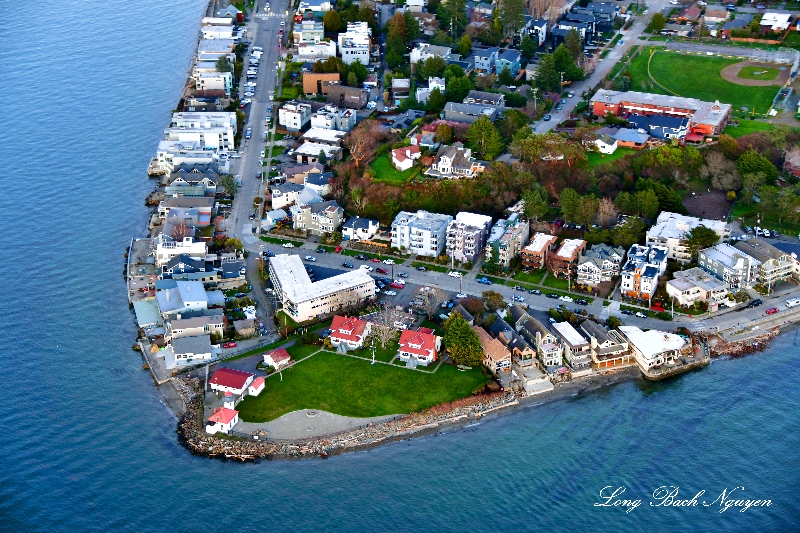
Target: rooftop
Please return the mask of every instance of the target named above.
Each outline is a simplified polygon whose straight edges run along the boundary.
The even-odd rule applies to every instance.
[[[663,211],[659,215],[655,224],[647,232],[647,238],[681,239],[687,233],[696,227],[701,225],[715,231],[721,238],[725,232],[727,225],[725,221],[717,221],[708,219],[704,219]]]
[[[227,387],[235,389],[242,389],[246,386],[247,382],[253,378],[253,374],[239,370],[224,367],[216,370],[209,380],[209,384]],[[208,335],[204,337],[208,339]]]
[[[681,336],[656,330],[643,331],[635,326],[619,326],[617,329],[624,335],[635,349],[642,354],[643,358],[648,361],[655,359],[661,354],[665,352],[682,349],[686,344],[687,341]]]
[[[556,253],[555,256],[563,259],[567,259],[571,260],[575,258],[580,251],[585,245],[586,241],[579,239],[565,239]]]
[[[728,286],[726,283],[703,270],[702,268],[696,267],[682,271],[677,271],[674,273],[675,279],[667,282],[679,289],[682,285],[687,287],[680,290],[687,290],[695,286],[706,291],[712,291],[727,290]],[[685,286],[687,282],[692,286]]]
[[[539,254],[545,250],[549,246],[553,244],[557,240],[556,236],[543,233],[536,233],[531,239],[528,245],[524,247],[522,251],[532,253]]]
[[[692,121],[697,122],[716,124],[731,112],[731,105],[717,102],[711,103],[692,98],[651,94],[633,91],[625,92],[599,89],[590,102],[598,102],[616,104],[631,103],[652,106],[657,106],[661,108],[673,108],[679,110],[685,109],[693,112]]]
[[[748,259],[753,267],[762,263],[741,250],[725,243],[721,243],[713,247],[701,250],[702,254],[730,269],[734,269],[743,268]]]
[[[341,274],[313,282],[309,278],[300,256],[282,254],[272,258],[270,262],[271,268],[277,277],[280,286],[286,298],[295,304],[316,299],[334,293],[351,289],[369,283],[374,285],[374,281],[365,270],[360,269],[345,272]]]
[[[560,322],[552,325],[552,328],[556,335],[560,338],[573,349],[585,347],[589,344],[587,340],[568,322]]]

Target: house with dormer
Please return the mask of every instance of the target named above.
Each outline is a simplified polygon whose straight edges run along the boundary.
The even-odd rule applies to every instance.
[[[371,324],[365,320],[354,317],[336,315],[333,319],[332,323],[330,327],[331,331],[329,338],[332,346],[338,350],[343,351],[353,350],[363,348],[365,338],[369,335]]]
[[[471,149],[466,147],[461,142],[457,142],[452,145],[442,145],[438,151],[435,160],[425,174],[436,177],[452,179],[465,178],[471,178],[484,169],[483,164],[472,157]]]
[[[542,366],[550,372],[563,366],[563,350],[558,340],[540,321],[532,317],[530,317],[521,323],[519,334],[535,347]]]
[[[620,270],[625,254],[623,247],[613,247],[602,243],[594,245],[581,256],[578,261],[577,272],[577,282],[584,285],[595,286],[600,283],[608,281],[620,274]]]
[[[498,372],[504,370],[510,370],[511,366],[511,356],[510,351],[496,338],[492,338],[481,326],[472,326],[479,339],[484,354],[483,363],[493,374],[497,375]]]
[[[432,329],[427,328],[420,328],[417,330],[404,330],[401,334],[399,341],[398,359],[404,362],[411,368],[418,366],[427,366],[437,360],[439,352],[441,348],[442,338],[434,334]]]
[[[521,366],[526,366],[534,364],[536,359],[536,351],[535,347],[523,338],[518,331],[504,320],[498,316],[494,321],[489,328],[489,333],[503,344],[508,349],[512,356],[514,363]]]
[[[659,277],[666,271],[669,248],[661,245],[645,245],[633,244],[628,252],[627,259],[621,270],[621,278],[620,290],[623,295],[633,298],[644,299],[650,299],[657,289]]]

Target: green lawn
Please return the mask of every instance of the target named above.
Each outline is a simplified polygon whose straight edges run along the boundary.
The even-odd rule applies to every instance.
[[[299,87],[293,86],[289,87],[283,87],[280,99],[283,100],[291,100],[297,98],[300,90]]]
[[[298,343],[286,349],[295,361],[299,361],[320,350],[321,346]]]
[[[490,276],[486,276],[480,275],[477,277],[485,277],[490,280],[493,284],[504,285],[506,284],[506,280],[504,279]]]
[[[426,268],[431,271],[441,272],[445,273],[449,271],[449,267],[442,266],[424,262],[414,261],[411,266],[415,268],[422,266]]]
[[[402,265],[406,260],[387,255],[378,254],[356,250],[348,249],[343,249],[342,254],[348,256],[353,257],[361,255],[371,258],[377,258],[382,260],[386,258],[394,259],[396,265]]]
[[[758,80],[774,80],[778,75],[780,71],[776,68],[759,66],[746,66],[741,69],[738,74],[738,78]]]
[[[399,344],[396,339],[387,342],[385,347],[381,347],[380,344],[375,343],[374,352],[376,361],[389,362],[397,355],[399,348]],[[355,350],[352,354],[360,357],[371,360],[373,352],[371,345],[365,345],[362,350]]]
[[[540,284],[542,279],[546,273],[546,269],[540,269],[532,271],[531,273],[518,272],[514,277],[515,280],[531,283]]]
[[[636,152],[636,150],[628,148],[618,148],[611,154],[604,154],[597,152],[588,152],[587,155],[590,168],[601,164],[608,163]]]
[[[775,127],[771,124],[755,120],[739,120],[739,126],[729,125],[724,129],[723,133],[730,135],[735,138],[741,137],[755,132],[768,131]]]
[[[431,374],[383,364],[372,365],[368,361],[329,352],[319,352],[311,358],[284,371],[282,381],[274,377],[266,380],[265,390],[257,397],[247,396],[237,407],[242,420],[250,422],[266,422],[298,409],[318,409],[345,416],[366,417],[415,412],[442,403],[468,396],[486,383],[486,378],[478,368],[463,372],[450,365],[442,365],[436,373]]]
[[[760,218],[761,222],[757,222],[761,213],[758,208],[758,204],[747,205],[740,202],[736,202],[731,213],[732,218],[736,220],[742,217],[744,225],[757,226],[772,230],[776,230],[785,235],[800,235],[800,224],[792,224],[785,216],[780,223],[772,212],[767,212]]]
[[[277,244],[281,245],[285,243],[292,243],[295,247],[299,247],[303,245],[303,242],[294,240],[278,238],[265,236],[261,236],[260,239],[266,242],[272,243],[273,244]]]
[[[375,181],[382,181],[397,184],[404,183],[420,170],[419,164],[405,171],[401,172],[395,169],[388,154],[384,154],[376,158],[370,166],[376,173]]]
[[[544,280],[543,285],[546,287],[552,288],[565,291],[569,290],[569,283],[567,279],[557,278],[553,276],[549,276]]]
[[[724,67],[743,61],[738,58],[732,58],[683,54],[662,51],[659,49],[654,55],[650,64],[650,71],[654,78],[662,85],[680,96],[692,97],[711,102],[718,100],[723,103],[731,104],[736,111],[744,107],[759,113],[766,113],[778,91],[778,86],[750,87],[729,82],[723,79],[719,73]],[[650,57],[650,49],[644,49],[626,70],[632,74],[632,88],[658,94],[667,94],[664,90],[651,82],[647,75],[647,64]],[[642,83],[646,84],[642,90]]]

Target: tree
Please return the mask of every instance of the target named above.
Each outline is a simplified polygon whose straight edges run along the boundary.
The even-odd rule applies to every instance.
[[[442,0],[438,8],[437,13],[441,22],[440,25],[441,28],[450,29],[452,20],[452,27],[455,35],[461,34],[467,23],[466,0]]]
[[[612,241],[614,245],[623,247],[626,251],[632,245],[643,240],[645,231],[645,224],[641,219],[633,217],[628,217],[624,223],[617,225],[614,229],[612,236]]]
[[[766,183],[774,183],[778,176],[778,170],[767,158],[752,150],[748,150],[739,157],[736,162],[736,166],[742,175],[757,173],[763,173]]]
[[[445,97],[442,93],[439,88],[435,88],[429,95],[427,104],[428,106],[428,110],[432,112],[437,113],[441,112],[446,103]]]
[[[537,184],[533,188],[522,192],[522,199],[524,203],[523,212],[524,216],[529,220],[534,222],[547,216],[549,209],[547,201],[547,192],[541,184]]]
[[[655,13],[646,29],[646,31],[653,33],[660,33],[664,28],[667,22],[667,18],[661,13]]]
[[[467,77],[457,77],[459,78],[454,78],[447,82],[445,94],[447,101],[454,102],[462,102],[469,92],[473,88],[472,83]]]
[[[441,124],[437,126],[434,136],[434,141],[444,144],[448,144],[452,142],[454,135],[453,127],[448,124]]]
[[[216,72],[231,72],[233,68],[227,56],[222,55],[218,58],[215,64]]]
[[[705,179],[710,180],[712,187],[718,190],[729,191],[736,191],[740,189],[742,185],[742,177],[737,168],[735,163],[726,158],[721,152],[715,151],[708,151],[705,156],[705,163],[700,169],[700,176]]]
[[[482,299],[486,308],[491,312],[494,312],[507,306],[504,300],[502,295],[494,291],[483,291],[482,294]]]
[[[181,220],[178,224],[174,226],[170,235],[173,240],[177,242],[182,242],[184,238],[192,236],[193,232],[191,228],[186,225],[185,219],[181,219]]]
[[[760,172],[755,172],[753,173],[743,174],[742,181],[742,201],[745,203],[751,203],[756,192],[763,184],[765,180],[764,174]]]
[[[578,204],[580,200],[580,196],[573,188],[566,188],[561,191],[559,202],[561,206],[562,215],[565,221],[570,222],[577,221],[578,215]]]
[[[391,49],[386,56],[386,62],[391,68],[395,68],[399,66],[404,63],[403,54],[398,52],[394,49]]]
[[[324,29],[326,32],[337,33],[345,28],[341,17],[337,11],[333,10],[328,10],[325,14],[323,18]]]
[[[447,300],[447,294],[439,288],[431,287],[421,287],[417,295],[416,299],[421,302],[420,308],[424,311],[429,319],[440,309],[441,304]]]
[[[553,53],[553,59],[556,72],[564,72],[563,81],[571,81],[582,80],[584,77],[584,73],[582,69],[577,66],[569,51],[562,42]],[[561,87],[559,85],[559,95],[561,91]]]
[[[505,65],[498,77],[498,80],[501,85],[507,85],[505,86],[513,85],[514,79],[507,65]]]
[[[603,227],[608,227],[617,218],[618,212],[614,202],[609,198],[603,198],[599,200],[597,215],[599,225]]]
[[[659,208],[659,198],[653,190],[643,190],[637,192],[636,201],[638,206],[637,215],[640,213],[648,220],[654,220],[658,214]]]
[[[717,148],[725,155],[725,157],[731,160],[736,160],[743,153],[736,139],[727,134],[721,134],[718,140]]]
[[[576,61],[583,55],[583,41],[576,28],[570,29],[565,38],[564,43],[565,47],[574,61]]]
[[[430,77],[440,77],[447,65],[444,59],[438,56],[431,56],[422,63],[421,73],[423,78],[426,79]]]
[[[420,27],[419,21],[413,16],[411,10],[406,10],[402,13],[405,19],[407,31],[406,32],[406,41],[409,42],[419,38],[422,34]]]
[[[465,77],[466,75],[464,69],[460,66],[455,64],[451,64],[446,67],[444,71],[443,76],[447,82],[455,78]]]
[[[623,191],[618,194],[613,202],[618,210],[626,214],[634,214],[634,211],[637,209],[635,199],[629,192]]]
[[[458,42],[459,53],[462,57],[468,55],[472,50],[473,45],[472,40],[468,34],[464,34]]]
[[[387,38],[394,37],[398,37],[402,39],[404,46],[407,41],[408,29],[406,20],[402,12],[396,11],[387,24]]]
[[[357,187],[350,190],[350,198],[354,207],[358,213],[363,214],[365,208],[368,202],[368,200],[364,193],[363,189]]]
[[[460,313],[452,313],[448,319],[444,322],[444,345],[453,360],[457,365],[470,366],[477,366],[482,363],[483,355],[483,350],[477,333],[472,329]]]
[[[376,146],[379,140],[380,128],[377,122],[373,119],[367,119],[356,126],[345,140],[345,144],[356,163],[357,169],[360,165],[360,162],[367,157],[374,154]]]
[[[487,116],[481,116],[478,120],[471,125],[468,131],[467,136],[470,146],[481,158],[492,159],[504,149],[503,141],[499,133]]]
[[[323,165],[327,165],[328,161],[327,156],[324,150],[321,149],[318,156],[318,162]]]
[[[521,56],[521,60],[523,63],[527,63],[531,61],[535,55],[537,50],[537,46],[535,42],[531,39],[527,33],[522,37],[520,42],[519,49]]]
[[[609,316],[609,317],[606,322],[607,322],[608,327],[613,329],[618,327],[622,325],[622,324],[621,320],[617,317],[613,316]]]
[[[560,83],[560,76],[556,68],[555,61],[552,54],[544,54],[540,56],[534,80],[534,85],[543,91],[550,92],[558,91],[560,95],[561,90]]]
[[[351,71],[348,75],[347,78],[347,85],[351,87],[358,87],[359,85],[357,77],[355,73]]]
[[[357,60],[349,66],[349,70],[348,79],[349,81],[349,74],[355,74],[357,79],[357,84],[352,86],[360,86],[360,84],[364,82],[369,75],[369,73],[365,65],[364,65],[359,61],[361,60]]]
[[[597,214],[598,208],[598,199],[593,195],[585,195],[580,198],[576,207],[576,214],[578,222],[587,228],[591,226],[593,223]]]
[[[395,338],[399,331],[394,327],[395,317],[393,312],[388,309],[384,309],[371,315],[369,319],[370,325],[370,330],[369,337],[373,343],[380,344],[381,348],[385,348],[387,343]]]
[[[498,19],[500,25],[505,36],[510,36],[517,32],[523,26],[525,19],[525,0],[503,0]]]
[[[495,124],[498,130],[504,139],[511,140],[515,134],[523,128],[526,127],[530,120],[530,118],[524,113],[515,109],[506,110],[502,119],[497,120]]]
[[[493,74],[489,74],[477,76],[474,77],[474,82],[476,89],[483,90],[489,89],[493,87],[497,78],[496,74],[492,73]]]
[[[720,238],[715,231],[703,225],[698,225],[684,235],[685,242],[692,258],[696,257],[699,250],[711,247],[718,242]]]
[[[222,188],[233,198],[238,190],[238,185],[234,177],[228,174],[224,174],[219,177],[218,186]]]

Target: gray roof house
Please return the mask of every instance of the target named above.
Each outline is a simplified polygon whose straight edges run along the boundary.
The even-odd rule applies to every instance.
[[[442,145],[439,149],[435,159],[431,166],[425,173],[430,176],[446,178],[460,178],[464,177],[469,178],[474,177],[476,172],[482,172],[483,168],[482,164],[474,159],[470,149],[465,147],[462,143],[457,142],[452,145]]]
[[[611,281],[612,277],[617,277],[620,273],[620,268],[625,255],[625,250],[621,247],[613,247],[602,243],[593,245],[591,249],[585,250],[583,255],[578,259],[577,274],[577,283],[594,286],[602,282]]]
[[[493,69],[499,53],[499,49],[495,47],[491,48],[485,49],[477,49],[473,50],[473,55],[475,63],[475,68],[481,70],[491,73]]]
[[[498,117],[500,110],[496,107],[483,104],[475,104],[448,102],[445,107],[442,113],[442,118],[446,120],[471,124],[477,121],[480,117],[485,116],[493,123]]]
[[[483,104],[498,107],[504,107],[505,105],[504,95],[501,93],[496,93],[474,90],[470,90],[463,102],[465,104]]]
[[[351,218],[342,225],[342,237],[348,240],[357,240],[370,239],[378,232],[379,224],[377,220],[356,216]]]
[[[343,210],[335,200],[324,202],[317,202],[293,207],[293,226],[295,230],[303,230],[310,231],[311,234],[320,236],[326,233],[332,233],[336,231],[342,222],[344,214]]]

